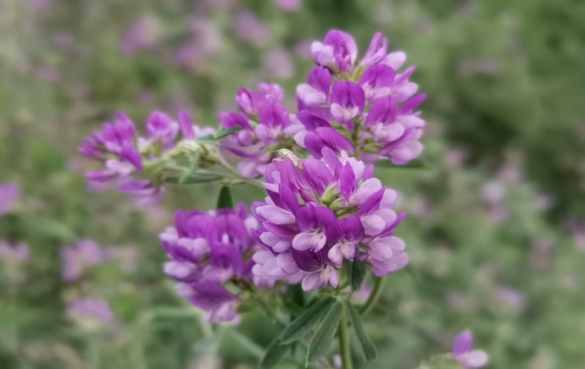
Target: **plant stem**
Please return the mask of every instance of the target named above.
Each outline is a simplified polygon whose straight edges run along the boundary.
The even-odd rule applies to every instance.
[[[382,292],[386,280],[382,277],[380,277],[375,279],[374,287],[370,295],[364,305],[360,308],[359,312],[362,316],[367,314],[378,300]]]
[[[351,345],[347,315],[347,311],[344,311],[341,318],[339,325],[338,334],[340,353],[342,361],[342,369],[352,369],[353,367],[352,359],[351,354]]]

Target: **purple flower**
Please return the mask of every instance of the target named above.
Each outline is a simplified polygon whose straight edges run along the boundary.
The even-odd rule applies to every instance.
[[[119,42],[119,49],[122,54],[129,55],[144,50],[148,50],[157,46],[161,35],[160,25],[156,19],[151,17],[142,17],[132,22],[127,29],[126,29]]]
[[[268,54],[264,60],[264,64],[267,71],[275,78],[282,79],[291,78],[295,72],[295,68],[293,63],[289,54],[286,50],[282,49],[280,50],[276,50]]]
[[[258,247],[251,231],[257,227],[255,219],[248,215],[244,204],[240,203],[237,209],[219,209],[213,212],[185,211],[177,211],[175,218],[175,225],[166,229],[160,236],[161,245],[169,256],[169,261],[165,263],[164,270],[167,275],[179,282],[177,289],[178,293],[193,305],[206,311],[206,320],[215,323],[225,321],[237,324],[240,318],[236,311],[240,298],[227,288],[231,281],[237,281],[236,285],[254,283],[254,277],[251,272],[254,263],[251,259],[252,254]],[[261,285],[260,279],[256,278],[256,284]]]
[[[379,180],[371,177],[373,168],[354,158],[339,159],[331,149],[323,148],[320,160],[311,158],[301,161],[293,157],[271,163],[267,168],[265,185],[269,196],[262,202],[256,202],[253,207],[253,213],[261,225],[257,232],[259,240],[265,248],[253,257],[257,264],[253,269],[255,275],[264,279],[296,281],[301,280],[304,290],[310,290],[330,284],[336,288],[339,281],[338,270],[345,260],[368,263],[374,275],[382,276],[402,268],[408,263],[408,256],[404,251],[404,243],[394,235],[394,228],[404,219],[404,214],[397,215],[392,209],[396,202],[397,193],[383,186]]]
[[[106,301],[95,299],[79,299],[68,304],[67,309],[67,313],[71,318],[87,328],[94,329],[101,326],[110,324],[114,322],[114,316],[109,307]]]
[[[0,258],[5,260],[14,261],[24,262],[29,260],[31,256],[31,252],[29,246],[23,242],[19,242],[12,244],[0,241]]]
[[[378,33],[374,36],[366,53],[356,67],[357,47],[351,36],[340,31],[333,30],[328,33],[324,42],[314,42],[312,46],[313,58],[319,66],[312,70],[308,77],[308,83],[299,85],[297,89],[298,112],[297,117],[306,129],[295,132],[294,141],[303,148],[309,149],[309,141],[313,147],[311,154],[318,156],[314,151],[314,146],[318,144],[331,148],[340,155],[347,153],[360,156],[364,161],[371,162],[385,158],[397,165],[403,165],[419,156],[424,148],[420,141],[425,121],[420,118],[420,112],[416,110],[425,98],[425,94],[415,95],[419,86],[409,80],[415,69],[414,67],[407,68],[404,72],[399,72],[406,59],[406,55],[402,52],[387,53],[388,40]],[[334,146],[323,143],[323,127],[335,129],[339,135],[349,140],[353,149],[341,148],[346,146],[336,137]],[[321,130],[321,134],[314,133],[317,129]]]
[[[281,103],[284,98],[284,92],[281,87],[275,84],[262,83],[258,87],[259,92],[254,92],[246,88],[241,89],[236,96],[236,101],[240,109],[241,113],[229,112],[220,112],[218,118],[223,127],[229,129],[237,126],[242,127],[241,131],[229,136],[223,143],[223,148],[246,160],[238,164],[239,171],[245,178],[253,178],[263,175],[266,165],[276,157],[274,146],[289,146],[293,144],[286,137],[293,137],[295,128],[290,129],[291,123],[291,117],[287,110]]]
[[[268,28],[257,16],[250,12],[246,11],[237,15],[235,22],[235,32],[236,36],[244,40],[248,41],[257,46],[266,46],[270,41],[270,32]]]
[[[134,124],[124,113],[119,113],[113,123],[105,123],[101,131],[95,132],[86,138],[83,144],[79,147],[79,151],[82,155],[101,161],[104,166],[103,170],[87,172],[86,177],[93,182],[107,182],[117,178],[120,191],[134,196],[137,204],[142,205],[152,205],[161,200],[166,190],[162,186],[160,172],[151,171],[146,173],[151,177],[147,179],[132,179],[136,174],[143,173],[145,167],[164,169],[165,162],[171,160],[176,151],[181,149],[180,144],[186,140],[192,140],[198,137],[214,133],[213,128],[200,128],[194,125],[186,112],[179,113],[178,122],[172,119],[167,114],[155,110],[148,118],[145,125],[147,137],[140,137]],[[183,141],[178,141],[179,130],[183,133]]]
[[[4,184],[0,184],[0,215],[6,214],[12,212],[16,203],[18,199],[20,190],[18,184],[6,183]]]
[[[93,241],[84,239],[71,246],[61,247],[60,254],[63,264],[61,277],[65,282],[73,282],[79,279],[88,268],[100,264],[103,260],[103,251],[101,247]]]
[[[453,342],[452,353],[453,358],[466,369],[471,369],[484,367],[489,362],[489,357],[487,353],[481,350],[473,350],[473,335],[468,329],[458,335]]]
[[[301,5],[301,0],[275,0],[276,5],[281,9],[287,11],[295,11],[299,9]]]

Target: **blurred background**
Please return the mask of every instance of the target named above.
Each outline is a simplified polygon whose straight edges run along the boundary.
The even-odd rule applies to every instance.
[[[93,167],[75,152],[83,137],[123,109],[140,126],[151,110],[190,111],[201,125],[216,125],[216,112],[233,107],[236,89],[263,81],[279,82],[287,91],[289,106],[294,107],[294,89],[312,66],[309,42],[323,38],[328,29],[338,28],[353,34],[363,51],[376,30],[389,37],[392,50],[403,50],[417,70],[412,78],[428,96],[422,107],[427,125],[422,168],[377,168],[377,175],[403,195],[399,207],[410,215],[397,233],[406,240],[411,259],[410,267],[388,277],[387,290],[365,325],[381,352],[378,359],[362,368],[413,368],[429,356],[449,351],[452,338],[466,327],[474,331],[477,345],[491,354],[491,368],[567,369],[583,367],[585,328],[585,149],[585,2],[578,0],[401,0],[154,0],[132,1],[1,0],[0,13],[0,368],[86,369],[149,368],[195,369],[252,368],[278,329],[253,311],[246,315],[242,326],[210,329],[175,294],[160,265],[166,258],[158,243],[158,234],[171,223],[175,209],[211,209],[219,189],[211,184],[174,188],[158,207],[140,208],[114,189],[87,183],[82,172]],[[262,194],[244,186],[234,195],[248,204]]]

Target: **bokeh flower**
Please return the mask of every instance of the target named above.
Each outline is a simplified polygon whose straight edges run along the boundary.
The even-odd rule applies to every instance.
[[[471,369],[484,367],[489,361],[489,356],[485,351],[473,349],[473,336],[470,330],[466,330],[458,335],[453,342],[452,351],[452,355],[453,359],[463,366],[464,369]]]
[[[0,215],[9,213],[13,210],[17,200],[18,200],[20,190],[18,185],[10,183],[0,184]]]

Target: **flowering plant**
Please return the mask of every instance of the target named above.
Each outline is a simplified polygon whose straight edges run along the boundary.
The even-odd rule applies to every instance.
[[[424,148],[420,140],[425,123],[417,109],[425,98],[410,79],[415,67],[401,70],[407,56],[402,52],[388,52],[388,41],[381,33],[376,34],[360,60],[355,40],[343,31],[331,30],[322,41],[311,44],[311,52],[316,65],[309,73],[307,82],[296,87],[297,110],[292,111],[286,107],[284,90],[276,84],[262,82],[256,90],[243,88],[235,94],[238,111],[218,113],[219,129],[195,126],[186,112],[179,113],[176,120],[161,112],[155,112],[146,120],[146,136],[140,136],[134,123],[123,113],[85,140],[80,149],[81,154],[100,161],[104,168],[86,174],[89,180],[103,182],[117,180],[120,191],[129,194],[143,205],[157,203],[164,195],[168,186],[215,182],[222,184],[217,209],[205,212],[177,210],[174,225],[161,234],[160,241],[169,258],[164,267],[165,274],[177,281],[177,293],[205,313],[204,318],[207,322],[239,324],[241,312],[252,305],[264,310],[284,330],[269,346],[260,367],[273,368],[286,353],[294,355],[296,346],[306,347],[305,366],[315,361],[328,366],[327,353],[337,333],[342,368],[353,368],[350,328],[354,330],[359,351],[367,361],[376,358],[376,349],[362,325],[362,318],[375,304],[383,289],[384,276],[404,268],[409,262],[404,241],[395,234],[406,214],[395,210],[399,194],[375,177],[374,164],[381,161],[398,166],[407,164],[418,157]],[[255,202],[249,210],[242,202],[234,209],[231,191],[238,184],[259,185],[266,193],[264,200]],[[351,300],[352,294],[360,290],[369,270],[373,276],[374,286],[365,302],[357,307]],[[462,362],[461,354],[453,359]],[[234,167],[230,159],[238,160]]]

